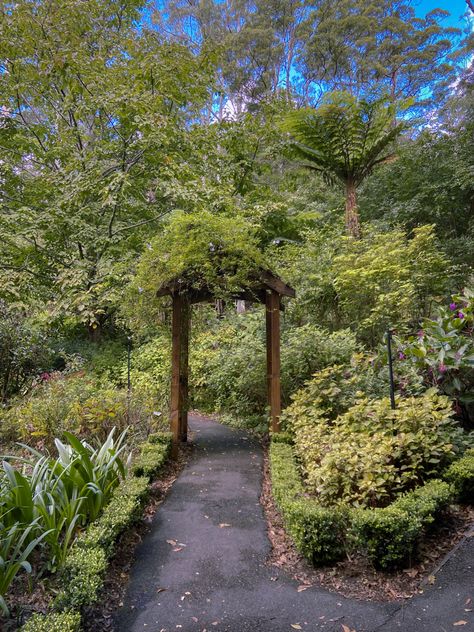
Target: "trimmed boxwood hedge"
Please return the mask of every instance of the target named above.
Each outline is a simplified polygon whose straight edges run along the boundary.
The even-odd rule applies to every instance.
[[[171,452],[171,433],[156,433],[148,438],[150,442],[143,444],[140,453],[132,469],[132,476],[124,480],[114,492],[111,501],[105,508],[100,517],[90,525],[77,538],[67,556],[59,578],[64,588],[57,596],[53,605],[55,611],[45,615],[34,615],[22,628],[22,632],[77,632],[80,627],[80,610],[96,601],[102,586],[109,558],[113,553],[115,544],[122,533],[139,518],[148,494],[150,479],[161,470]]]
[[[459,501],[470,504],[474,503],[474,448],[468,450],[462,458],[452,463],[445,473],[445,479],[452,484]]]
[[[403,495],[388,507],[377,509],[352,509],[341,507],[323,507],[314,500],[306,497],[291,445],[273,439],[270,448],[270,461],[273,495],[283,517],[287,530],[294,540],[297,547],[303,555],[317,565],[328,564],[342,558],[346,552],[356,551],[365,553],[376,567],[384,569],[400,566],[411,560],[416,554],[417,546],[425,528],[435,520],[437,514],[453,500],[454,492],[450,484],[440,480],[433,480],[418,488]]]
[[[347,519],[346,512],[322,507],[312,500],[304,498],[304,490],[294,458],[292,446],[287,443],[272,440],[270,451],[270,461],[273,493],[276,502],[281,511],[287,530],[294,540],[297,547],[304,556],[316,564],[328,564],[342,558],[345,552],[343,534]]]
[[[79,612],[64,612],[62,613],[53,613],[45,615],[41,614],[34,614],[22,628],[22,632],[79,632],[81,619]]]

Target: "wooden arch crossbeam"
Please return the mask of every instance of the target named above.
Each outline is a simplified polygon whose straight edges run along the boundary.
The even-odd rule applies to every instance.
[[[161,286],[157,292],[157,297],[172,296],[172,371],[171,394],[171,414],[170,423],[173,436],[173,452],[176,456],[178,444],[187,440],[188,413],[188,359],[191,304],[208,301],[218,298],[213,292],[205,288],[197,290],[183,281],[182,277],[173,279]],[[270,424],[272,432],[280,432],[281,400],[280,369],[280,310],[282,309],[281,296],[295,297],[295,291],[269,270],[261,269],[259,279],[232,296],[233,299],[264,303],[266,307],[266,339],[268,404],[270,409]]]

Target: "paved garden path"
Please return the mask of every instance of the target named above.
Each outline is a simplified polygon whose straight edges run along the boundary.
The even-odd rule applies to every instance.
[[[343,632],[344,626],[357,632],[419,632],[474,631],[474,613],[466,612],[471,606],[468,601],[473,596],[474,538],[458,549],[437,575],[437,583],[423,594],[404,604],[383,604],[351,600],[319,588],[311,588],[299,593],[295,582],[283,572],[265,563],[270,547],[266,532],[266,523],[259,501],[262,478],[262,450],[245,432],[234,431],[212,421],[190,416],[190,427],[194,431],[196,448],[192,457],[156,514],[150,532],[139,546],[124,604],[116,614],[116,629],[121,632],[248,632],[290,632],[300,629],[307,631]]]

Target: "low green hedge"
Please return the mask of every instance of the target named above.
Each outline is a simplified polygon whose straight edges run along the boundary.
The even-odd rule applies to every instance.
[[[153,438],[153,443],[148,442],[143,445],[140,453],[133,463],[132,470],[133,475],[138,476],[147,476],[151,478],[157,476],[166,462],[171,452],[171,433],[157,433],[149,436]],[[160,436],[160,440],[158,440],[157,436]]]
[[[115,490],[111,501],[104,510],[101,516],[80,535],[75,543],[81,548],[103,547],[109,557],[112,553],[116,542],[120,534],[130,526],[140,517],[143,505],[149,490],[149,478],[132,476],[126,480]]]
[[[276,433],[271,433],[270,437],[273,444],[278,443],[285,443],[283,444],[293,445],[294,441],[293,437],[290,433],[286,432],[274,432]]]
[[[349,538],[350,544],[358,550],[365,552],[373,564],[378,568],[385,569],[403,565],[415,558],[418,543],[426,527],[432,523],[441,510],[445,508],[453,498],[452,488],[445,482],[437,480],[431,480],[423,486],[403,495],[388,507],[380,509],[361,509],[352,511]]]
[[[469,449],[463,457],[451,464],[445,473],[444,477],[453,487],[459,501],[465,503],[474,504],[474,449]]]
[[[173,435],[171,432],[157,432],[149,435],[147,438],[148,443],[155,444],[162,444],[171,446]]]
[[[64,587],[57,596],[53,605],[55,611],[47,615],[34,615],[21,630],[25,632],[76,632],[80,625],[80,610],[96,601],[104,580],[109,558],[120,535],[140,517],[149,489],[150,479],[161,470],[170,454],[171,446],[171,433],[156,433],[149,437],[148,442],[142,445],[140,453],[132,468],[132,476],[124,480],[114,492],[111,500],[97,520],[78,536],[67,556],[59,579]]]
[[[281,511],[287,530],[294,540],[297,547],[304,556],[316,564],[327,564],[341,559],[345,552],[342,534],[346,521],[345,511],[322,508],[315,502],[304,498],[304,490],[294,458],[293,449],[289,444],[272,440],[270,448],[270,463],[274,498]]]
[[[314,500],[305,497],[304,490],[291,445],[272,441],[270,448],[270,461],[273,493],[276,503],[280,509],[287,529],[301,553],[315,564],[328,564],[340,559],[349,551],[364,552],[376,567],[386,569],[402,565],[416,555],[417,545],[426,527],[434,521],[438,513],[447,506],[453,498],[453,489],[448,483],[438,480],[433,480],[399,498],[388,507],[379,509],[350,509],[339,506],[323,507]]]
[[[22,628],[22,632],[79,632],[81,619],[79,612],[63,612],[62,613],[38,614],[33,615]]]
[[[62,584],[66,587],[57,595],[54,606],[56,610],[75,610],[94,603],[103,584],[103,579],[107,566],[107,556],[105,551],[100,547],[86,549],[73,545],[66,558],[61,574]]]

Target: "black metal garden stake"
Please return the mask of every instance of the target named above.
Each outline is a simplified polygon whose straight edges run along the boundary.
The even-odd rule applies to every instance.
[[[389,368],[390,390],[390,394],[391,408],[394,409],[396,408],[395,399],[394,372],[393,374],[393,363],[391,343],[392,339],[392,332],[389,328],[387,331],[387,344],[388,364]]]

